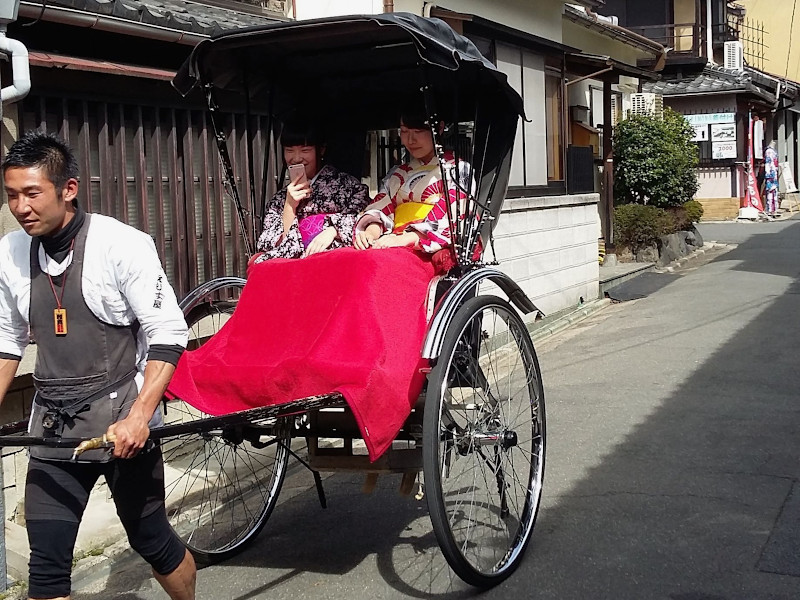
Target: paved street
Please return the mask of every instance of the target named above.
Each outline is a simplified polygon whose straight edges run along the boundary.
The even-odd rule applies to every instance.
[[[800,328],[800,219],[760,224],[707,224],[700,228],[705,240],[739,244],[728,252],[716,251],[691,261],[678,272],[637,277],[644,298],[611,306],[539,344],[547,400],[548,446],[544,504],[523,566],[504,584],[484,594],[483,598],[736,600],[796,598],[800,595],[800,431],[798,348]],[[468,598],[477,594],[450,577],[430,531],[425,503],[396,494],[399,479],[383,478],[372,495],[362,495],[360,476],[338,476],[326,479],[329,509],[320,510],[309,474],[299,471],[287,481],[288,492],[255,544],[238,558],[198,572],[198,599]],[[142,562],[123,559],[110,576],[84,577],[74,600],[164,598]]]

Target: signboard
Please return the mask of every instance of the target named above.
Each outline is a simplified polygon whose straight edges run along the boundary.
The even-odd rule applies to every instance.
[[[722,123],[735,123],[735,113],[706,113],[704,114],[697,114],[683,115],[692,126]]]
[[[693,127],[695,132],[692,141],[695,142],[704,142],[709,141],[709,128],[707,124],[702,125],[694,125]]]
[[[718,141],[712,143],[712,159],[716,160],[737,158],[737,145],[736,141]]]
[[[794,179],[792,170],[788,162],[780,163],[781,169],[781,175],[783,179],[785,190],[784,188],[785,193],[794,193],[798,192]]]
[[[711,124],[711,138],[712,142],[723,142],[736,141],[736,125],[733,123],[728,123],[724,124]]]

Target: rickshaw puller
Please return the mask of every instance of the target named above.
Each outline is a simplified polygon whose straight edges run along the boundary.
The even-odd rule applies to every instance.
[[[25,513],[31,551],[28,594],[30,598],[69,598],[72,557],[78,529],[92,487],[100,475],[104,475],[132,547],[149,562],[158,581],[173,600],[193,600],[196,569],[191,555],[168,526],[164,502],[164,472],[160,447],[145,449],[150,427],[161,423],[158,405],[188,339],[185,321],[149,236],[110,217],[86,214],[76,203],[78,167],[71,149],[56,136],[32,131],[11,146],[1,166],[10,209],[23,229],[0,239],[0,400],[4,397],[14,377],[30,335],[36,342],[35,395],[29,430],[35,436],[93,437],[106,434],[115,438],[113,457],[104,449],[86,452],[75,465],[70,448],[32,447],[26,484]]]

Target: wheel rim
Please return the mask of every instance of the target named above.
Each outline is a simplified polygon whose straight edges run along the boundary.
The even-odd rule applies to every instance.
[[[280,490],[287,461],[288,429],[273,419],[242,428],[222,429],[172,438],[164,444],[166,507],[170,525],[187,546],[196,552],[212,555],[233,551],[259,531]],[[166,418],[167,423],[186,422],[207,416],[181,401],[169,402]]]
[[[234,551],[258,533],[277,500],[287,465],[290,434],[287,423],[273,419],[265,419],[245,426],[192,433],[171,438],[161,443],[164,457],[166,508],[170,525],[188,548],[201,557],[220,558]],[[213,337],[227,321],[235,307],[235,300],[207,303],[193,309],[189,316],[189,349],[195,349]],[[187,423],[209,416],[179,399],[167,403],[164,413],[165,424]]]
[[[543,400],[538,368],[529,335],[522,322],[513,310],[501,304],[489,304],[476,311],[463,327],[445,368],[447,373],[441,386],[438,421],[438,469],[441,497],[453,546],[473,572],[489,578],[500,577],[515,565],[531,534],[541,495],[544,460],[544,427]]]

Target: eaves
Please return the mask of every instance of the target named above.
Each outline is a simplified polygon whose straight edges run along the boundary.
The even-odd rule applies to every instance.
[[[595,31],[605,36],[622,42],[639,50],[642,50],[659,56],[664,53],[665,47],[661,44],[650,39],[635,33],[623,27],[598,20],[575,8],[565,4],[564,16],[562,17],[587,29]]]

